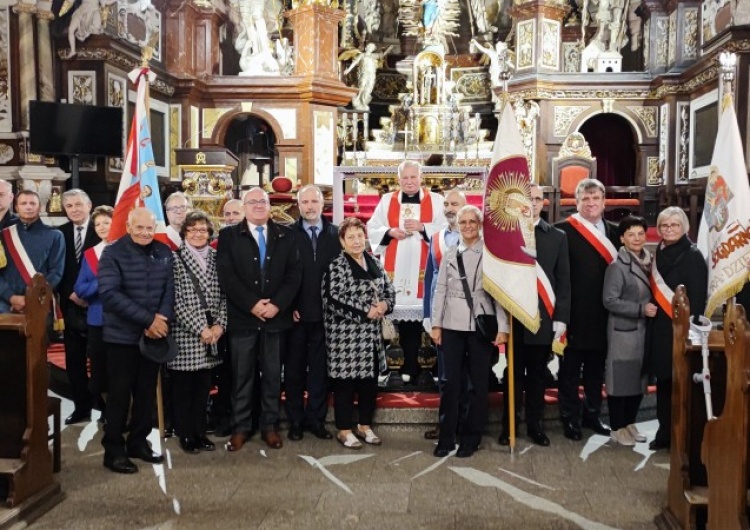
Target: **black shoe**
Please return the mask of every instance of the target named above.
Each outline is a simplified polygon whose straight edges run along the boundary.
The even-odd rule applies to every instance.
[[[438,426],[434,428],[424,432],[424,438],[428,440],[435,440],[439,439],[440,435],[440,427]]]
[[[456,446],[452,446],[437,444],[432,454],[436,457],[441,458],[447,457],[454,448]]]
[[[182,450],[186,453],[191,454],[195,454],[200,453],[196,442],[193,438],[185,437],[179,437],[179,444]]]
[[[320,423],[312,426],[307,429],[311,432],[316,438],[325,440],[329,440],[333,438],[333,434],[327,430],[324,424]]]
[[[298,441],[303,439],[303,429],[301,424],[296,423],[292,423],[289,428],[288,433],[288,439],[294,441]]]
[[[593,430],[597,434],[605,436],[609,436],[611,432],[610,427],[602,422],[600,418],[590,418],[588,419],[584,419],[582,423],[582,427],[587,428]]]
[[[230,422],[224,422],[219,424],[216,428],[214,433],[213,433],[215,437],[227,437],[231,436],[232,432],[232,428]]]
[[[656,438],[649,443],[649,449],[653,451],[659,450],[661,449],[665,449],[669,450],[672,444],[668,441],[660,440]]]
[[[215,444],[211,440],[204,436],[194,439],[195,444],[199,450],[204,451],[215,451]]]
[[[103,464],[105,467],[116,473],[127,474],[133,474],[138,472],[138,468],[130,459],[125,456],[119,456],[121,457],[109,458],[105,457]]]
[[[531,431],[527,432],[528,437],[531,439],[534,444],[541,446],[545,446],[545,447],[550,445],[550,441],[546,434],[540,430],[541,431]]]
[[[174,437],[174,430],[172,426],[165,426],[164,433],[164,437],[165,439]]]
[[[478,450],[478,446],[474,445],[460,444],[458,449],[456,453],[456,457],[461,458],[466,458],[470,457]]]
[[[582,433],[580,428],[574,420],[567,420],[563,422],[564,432],[564,436],[569,439],[575,441],[580,441],[582,438]]]
[[[128,457],[133,458],[139,459],[146,462],[154,464],[158,464],[162,463],[164,459],[163,455],[156,454],[147,446],[142,447],[128,448]]]
[[[510,438],[509,434],[505,431],[502,431],[498,439],[498,443],[502,446],[509,446],[510,444]]]
[[[82,411],[76,410],[64,420],[65,425],[71,425],[80,423],[85,422],[89,422],[91,419],[91,411]]]

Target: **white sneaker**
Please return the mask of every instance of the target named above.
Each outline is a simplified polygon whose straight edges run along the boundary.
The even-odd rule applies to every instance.
[[[616,431],[613,430],[610,435],[611,440],[617,444],[624,446],[631,446],[631,447],[635,445],[635,441],[629,432],[627,426]]]
[[[407,374],[401,374],[402,381],[407,384],[411,382],[411,376]]]
[[[631,424],[626,427],[628,432],[632,438],[636,443],[643,443],[647,441],[647,437],[639,432],[635,424]]]

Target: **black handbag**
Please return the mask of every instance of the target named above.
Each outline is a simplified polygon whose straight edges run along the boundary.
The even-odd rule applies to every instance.
[[[474,309],[473,298],[469,287],[461,252],[457,254],[457,264],[463,287],[466,300],[469,306],[470,312],[475,322],[476,328],[484,339],[491,343],[495,341],[498,331],[498,327],[496,315],[486,314],[474,315]]]
[[[204,310],[208,327],[214,326],[215,321],[208,306],[206,299],[196,276],[188,266],[183,257],[182,257],[179,252],[177,254],[194,286],[197,295],[202,308]],[[206,355],[210,357],[219,357],[220,355],[218,348],[212,348],[210,344],[206,344]]]

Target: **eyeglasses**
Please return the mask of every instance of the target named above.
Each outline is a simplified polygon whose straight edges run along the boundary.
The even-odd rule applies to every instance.
[[[666,224],[660,224],[659,227],[662,230],[677,230],[681,228],[683,226],[679,223],[672,223],[668,224],[664,223]]]
[[[186,206],[172,206],[174,207],[169,207],[165,210],[169,212],[179,213],[183,213],[187,211],[188,207]]]
[[[251,199],[244,202],[245,205],[254,206],[262,205],[266,205],[268,204],[268,200],[264,199],[257,200],[253,199]]]
[[[203,235],[208,233],[210,231],[206,228],[193,228],[195,227],[186,229],[187,234],[188,233],[195,234],[199,234]]]

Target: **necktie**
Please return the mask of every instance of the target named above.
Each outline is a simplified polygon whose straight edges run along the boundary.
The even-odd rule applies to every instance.
[[[308,229],[311,231],[311,240],[314,257],[315,258],[316,258],[318,239],[317,233],[318,229],[318,227],[316,226],[312,226]]]
[[[82,234],[83,226],[77,226],[76,229],[75,247],[75,251],[76,261],[80,262],[83,244]]]
[[[258,243],[260,258],[261,265],[261,269],[263,269],[265,261],[266,253],[266,240],[264,234],[264,227],[260,226],[255,228],[258,233]]]

